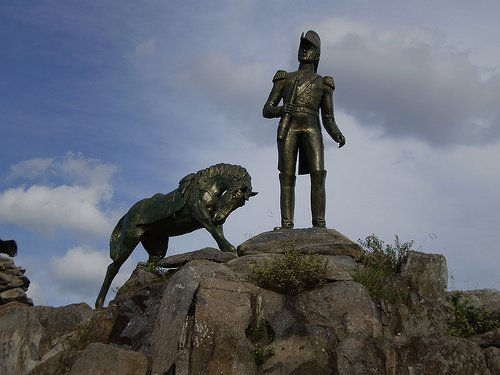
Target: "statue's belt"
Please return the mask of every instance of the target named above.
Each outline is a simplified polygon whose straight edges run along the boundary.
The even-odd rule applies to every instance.
[[[301,106],[295,106],[294,109],[294,113],[304,113],[312,115],[316,117],[319,117],[318,110],[316,109],[312,109],[307,107]]]

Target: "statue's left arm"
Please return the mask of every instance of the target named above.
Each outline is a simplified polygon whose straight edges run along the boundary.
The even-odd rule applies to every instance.
[[[337,125],[334,117],[333,100],[333,92],[335,88],[334,82],[332,77],[326,76],[323,79],[324,87],[323,94],[321,102],[321,112],[323,125],[325,129],[332,139],[339,144],[339,148],[343,146],[346,142],[345,138],[340,130]]]

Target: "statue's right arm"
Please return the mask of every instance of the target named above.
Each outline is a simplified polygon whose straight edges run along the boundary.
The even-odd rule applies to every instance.
[[[264,106],[263,111],[263,116],[266,118],[275,118],[283,116],[284,112],[284,106],[278,106],[282,98],[282,89],[286,80],[287,75],[286,71],[279,70],[275,75],[273,79],[273,87],[269,96]]]

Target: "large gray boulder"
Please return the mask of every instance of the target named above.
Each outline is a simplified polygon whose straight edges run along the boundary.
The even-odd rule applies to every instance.
[[[140,353],[126,350],[110,345],[99,343],[92,343],[80,352],[69,373],[71,375],[86,375],[90,374],[109,375],[147,375],[148,363],[146,356]]]
[[[445,335],[447,332],[447,323],[448,315],[446,293],[448,275],[447,271],[446,260],[443,255],[433,254],[428,254],[414,251],[410,251],[406,262],[403,266],[401,273],[403,281],[403,285],[406,289],[406,299],[403,304],[399,304],[396,306],[398,314],[397,319],[400,323],[400,332],[409,337],[434,336]]]
[[[90,322],[95,313],[88,305],[84,304],[71,305],[58,308],[39,306],[31,307],[14,302],[0,307],[0,334],[4,350],[2,367],[0,365],[0,374],[26,374],[39,364],[77,344],[83,331],[79,330],[83,323]]]
[[[363,251],[359,245],[333,229],[319,228],[307,228],[309,229],[280,230],[268,231],[251,238],[238,246],[238,256],[266,253],[271,254],[275,253],[282,254],[290,250],[296,250],[304,254],[341,255],[347,255],[358,261],[363,255]]]
[[[500,314],[500,291],[493,289],[482,289],[478,290],[461,291],[464,295],[470,302],[474,306],[479,308],[483,308]]]
[[[186,331],[195,308],[196,301],[195,296],[202,278],[214,279],[219,278],[230,280],[238,279],[231,270],[224,265],[204,260],[197,260],[187,264],[169,279],[164,291],[155,323],[152,340],[152,373],[166,373],[170,368],[182,367],[176,361],[182,362],[182,358],[186,356],[183,343],[186,339]]]
[[[423,375],[430,374],[437,374],[486,375],[491,374],[486,363],[484,354],[479,347],[469,340],[452,337],[443,337],[438,340],[425,338],[415,339],[409,348],[410,355],[407,361],[408,368],[413,370],[413,374]]]
[[[208,247],[196,251],[188,252],[174,255],[166,257],[158,262],[158,267],[171,268],[178,268],[191,261],[196,260],[207,260],[212,261],[218,263],[225,263],[237,257],[237,255],[233,253],[228,252],[224,252],[214,248]]]

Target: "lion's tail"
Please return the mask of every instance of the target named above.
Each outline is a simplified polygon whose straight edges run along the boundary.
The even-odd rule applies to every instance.
[[[111,235],[110,240],[110,256],[113,261],[114,261],[118,258],[120,246],[119,245],[121,239],[123,222],[125,218],[125,216],[123,216],[118,222],[115,227]]]

